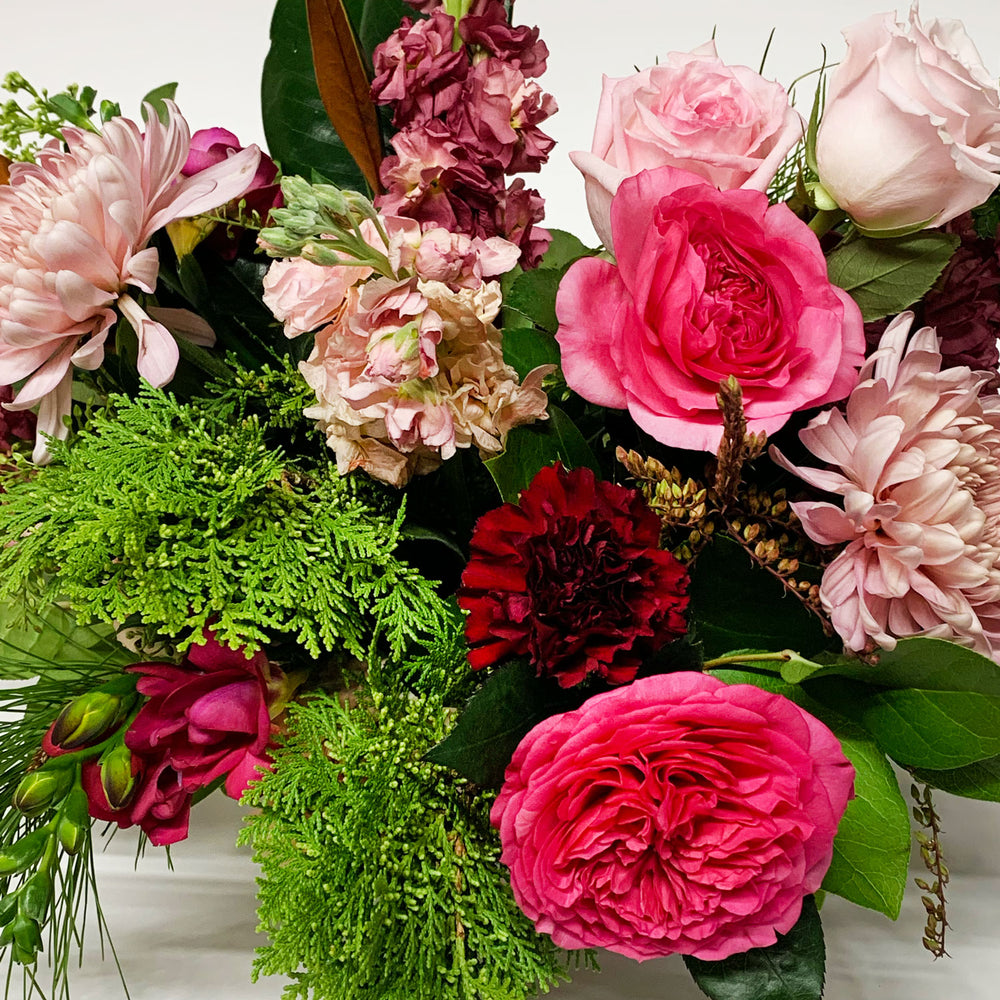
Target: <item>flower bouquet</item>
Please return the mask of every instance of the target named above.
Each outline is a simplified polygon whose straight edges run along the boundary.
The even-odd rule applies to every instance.
[[[591,150],[571,153],[598,239],[543,228],[544,197],[526,181],[551,155],[545,43],[500,0],[277,0],[262,85],[266,154],[221,126],[192,132],[168,86],[151,91],[134,119],[89,85],[51,94],[12,72],[0,116],[0,447],[0,709],[0,943],[9,958],[8,994],[69,996],[69,969],[97,888],[92,857],[105,836],[133,826],[150,852],[198,835],[198,803],[217,791],[247,806],[242,838],[260,867],[256,976],[286,976],[285,996],[329,1000],[528,1000],[610,950],[639,961],[680,953],[699,988],[712,999],[819,1000],[825,979],[821,905],[831,893],[895,919],[907,884],[914,822],[928,952],[946,955],[948,876],[935,793],[1000,800],[1000,357],[1000,95],[960,23],[881,14],[847,29],[843,59],[799,80],[800,111],[780,84],[722,58],[713,41],[603,85]]]

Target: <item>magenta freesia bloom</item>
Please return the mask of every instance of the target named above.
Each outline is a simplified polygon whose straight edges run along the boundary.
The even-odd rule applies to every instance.
[[[766,194],[751,190],[721,191],[700,177],[674,167],[663,167],[623,180],[612,204],[611,219],[618,264],[591,257],[574,263],[563,279],[557,299],[562,365],[568,384],[585,398],[602,406],[628,409],[635,422],[656,439],[671,446],[716,452],[723,425],[716,400],[720,382],[733,375],[742,387],[749,431],[773,433],[795,412],[845,397],[856,382],[865,342],[861,314],[851,297],[829,283],[825,259],[814,233],[784,205],[769,206]]]
[[[127,669],[138,675],[137,691],[148,699],[125,733],[125,744],[131,752],[135,789],[123,807],[112,808],[103,789],[96,760],[84,766],[83,779],[91,815],[126,828],[137,824],[157,847],[186,839],[192,795],[225,775],[225,792],[237,800],[260,771],[271,766],[267,750],[275,729],[273,721],[283,710],[295,684],[260,651],[248,660],[242,651],[223,646],[206,630],[204,645],[193,646],[182,663],[141,663]]]
[[[515,899],[537,929],[563,948],[604,947],[641,961],[675,952],[715,961],[751,948],[771,945],[799,919],[803,897],[818,890],[832,857],[833,837],[853,790],[854,771],[833,734],[823,724],[784,697],[747,685],[730,686],[706,674],[684,672],[649,677],[590,699],[578,710],[548,718],[530,731],[517,748],[490,818],[499,831]]]
[[[159,265],[157,250],[147,246],[152,234],[171,221],[213,209],[241,195],[252,181],[261,153],[253,146],[185,178],[181,172],[189,153],[189,129],[174,105],[167,101],[169,116],[165,125],[152,113],[144,134],[135,122],[119,117],[107,123],[99,135],[68,127],[64,130],[65,150],[55,141],[39,154],[38,163],[16,163],[10,168],[10,186],[0,187],[0,385],[26,380],[8,409],[24,410],[39,404],[38,431],[62,439],[69,433],[63,418],[70,413],[72,366],[93,371],[103,363],[105,342],[119,311],[135,329],[138,339],[138,373],[153,385],[162,386],[174,376],[179,350],[169,330],[146,313],[129,290],[154,291]],[[47,457],[44,439],[37,439],[35,453],[37,461]]]

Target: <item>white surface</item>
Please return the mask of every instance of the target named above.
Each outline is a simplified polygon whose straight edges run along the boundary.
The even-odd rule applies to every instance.
[[[178,101],[194,128],[225,125],[247,142],[262,141],[258,104],[259,71],[266,49],[271,7],[269,0],[2,0],[0,72],[17,68],[36,84],[54,91],[71,81],[92,84],[133,115],[144,92],[168,80],[179,80]],[[758,66],[771,26],[778,27],[765,72],[785,83],[821,64],[821,42],[835,61],[842,51],[838,29],[879,9],[862,0],[823,5],[797,0],[708,0],[686,6],[637,0],[517,0],[517,22],[539,24],[553,53],[543,85],[557,97],[562,111],[548,124],[561,144],[537,184],[548,201],[548,222],[590,238],[581,185],[564,154],[589,146],[602,72],[619,76],[673,50],[691,49],[715,33],[721,56],[729,62]],[[120,835],[99,862],[102,898],[134,1000],[236,1000],[279,997],[280,982],[248,983],[255,934],[253,870],[248,858],[231,847],[239,823],[236,807],[220,799],[195,810],[192,840],[174,850],[175,873],[152,850],[133,872],[129,834]],[[954,875],[949,908],[953,960],[934,963],[919,945],[923,916],[917,892],[911,892],[898,924],[831,898],[824,909],[830,972],[827,1000],[995,1000],[1000,994],[1000,860],[1000,809],[939,796],[947,832],[946,847]],[[610,955],[602,977],[583,976],[557,993],[559,1000],[690,1000],[699,996],[678,959],[636,965]],[[994,0],[952,0],[947,5],[924,3],[923,15],[963,18],[991,73],[1000,73],[1000,5]],[[109,1000],[122,995],[112,963],[97,962],[94,940],[85,967],[74,976],[76,1000]],[[806,84],[798,101],[807,107],[813,90]]]

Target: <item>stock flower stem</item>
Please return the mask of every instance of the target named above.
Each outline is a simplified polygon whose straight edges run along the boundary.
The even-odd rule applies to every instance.
[[[704,662],[702,668],[709,669],[734,663],[769,662],[788,662],[792,656],[791,651],[785,650],[780,652],[751,654],[733,654],[715,658]]]

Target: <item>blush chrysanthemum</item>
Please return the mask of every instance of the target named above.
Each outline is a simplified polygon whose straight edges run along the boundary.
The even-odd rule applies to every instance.
[[[132,121],[115,117],[98,134],[66,127],[63,146],[55,142],[41,151],[37,162],[12,165],[9,186],[0,188],[0,385],[26,380],[8,409],[24,410],[39,404],[38,431],[62,439],[68,432],[63,418],[70,412],[72,366],[93,371],[103,363],[105,342],[119,311],[135,329],[138,340],[138,373],[156,387],[168,383],[176,368],[179,348],[168,330],[149,316],[130,292],[133,287],[150,294],[155,288],[159,265],[157,249],[147,246],[153,234],[171,221],[205,212],[239,197],[253,181],[260,154],[255,145],[187,178],[182,173],[190,147],[190,128],[170,101],[165,124],[152,112],[144,132]],[[45,439],[40,436],[35,446],[36,461],[46,457]]]
[[[877,351],[869,358],[843,412],[831,409],[814,418],[799,436],[808,449],[831,469],[797,468],[775,452],[778,462],[813,486],[842,496],[844,509],[827,502],[804,502],[793,505],[808,535],[822,545],[846,545],[824,572],[820,599],[848,649],[893,648],[897,639],[919,634],[953,640],[1000,660],[1000,396],[979,397],[979,390],[989,375],[961,367],[943,369],[936,331],[924,326],[906,342],[914,314],[902,313],[887,328]]]

